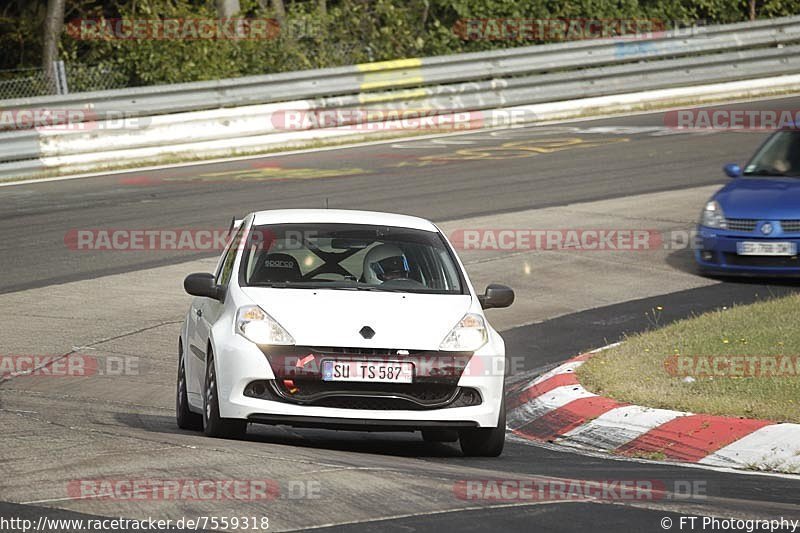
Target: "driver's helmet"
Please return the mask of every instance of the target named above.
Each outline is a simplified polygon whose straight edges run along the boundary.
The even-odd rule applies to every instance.
[[[395,279],[408,278],[410,274],[410,269],[409,264],[402,250],[397,246],[386,244],[381,244],[368,251],[364,259],[363,276],[366,283],[375,285],[387,281]]]

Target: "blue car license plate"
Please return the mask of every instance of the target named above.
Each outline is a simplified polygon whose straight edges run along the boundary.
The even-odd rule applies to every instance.
[[[751,256],[792,256],[797,255],[797,244],[793,242],[756,242],[744,241],[737,243],[737,251],[738,255]]]

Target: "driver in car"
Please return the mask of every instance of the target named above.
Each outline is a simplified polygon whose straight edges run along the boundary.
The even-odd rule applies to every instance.
[[[363,269],[365,282],[372,285],[378,285],[384,282],[389,281],[410,278],[410,269],[408,261],[403,252],[399,247],[387,244],[381,244],[371,249],[365,256]]]

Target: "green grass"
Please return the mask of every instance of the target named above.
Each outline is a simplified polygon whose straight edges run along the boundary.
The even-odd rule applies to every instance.
[[[579,381],[591,392],[639,405],[708,414],[734,416],[800,423],[800,376],[794,371],[779,377],[773,376],[747,377],[726,375],[706,376],[692,376],[695,381],[685,380],[685,373],[668,371],[668,362],[678,356],[800,356],[800,294],[717,311],[674,323],[662,328],[628,337],[621,345],[593,357],[578,370]],[[653,309],[653,317],[656,322],[661,309]]]

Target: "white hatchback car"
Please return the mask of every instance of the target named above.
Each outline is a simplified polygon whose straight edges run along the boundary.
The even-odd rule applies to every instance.
[[[203,430],[207,436],[234,437],[244,433],[248,423],[374,431],[421,431],[425,441],[458,441],[465,455],[499,456],[505,440],[505,406],[504,401],[505,347],[501,336],[488,324],[482,309],[510,306],[515,297],[511,288],[491,284],[483,295],[476,294],[451,244],[433,222],[410,216],[362,211],[293,209],[257,212],[234,224],[233,234],[213,273],[190,274],[183,286],[194,297],[180,335],[176,409],[179,428]]]

